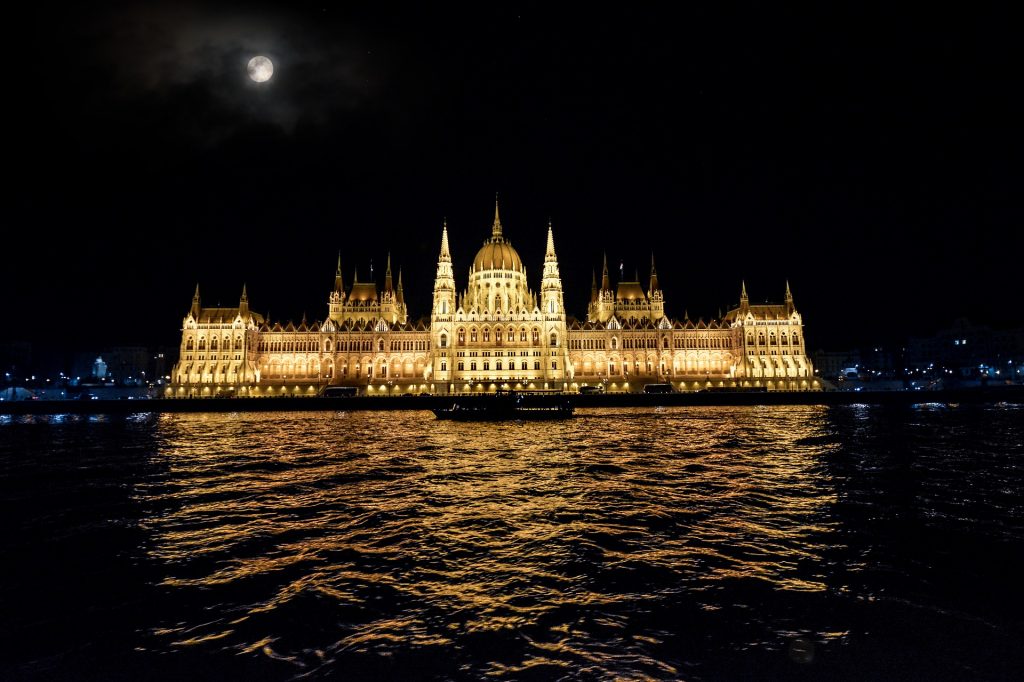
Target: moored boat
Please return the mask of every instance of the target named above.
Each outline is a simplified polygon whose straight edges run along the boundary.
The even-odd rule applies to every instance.
[[[574,413],[574,404],[568,395],[539,392],[519,391],[499,391],[493,394],[462,396],[453,397],[450,405],[432,410],[438,419],[464,421],[502,421],[563,419],[572,417]]]

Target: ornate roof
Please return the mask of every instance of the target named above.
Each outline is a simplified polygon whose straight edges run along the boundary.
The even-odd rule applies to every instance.
[[[646,301],[646,296],[639,282],[619,282],[616,293],[616,299],[620,301],[628,300],[631,301],[635,300],[642,301]]]

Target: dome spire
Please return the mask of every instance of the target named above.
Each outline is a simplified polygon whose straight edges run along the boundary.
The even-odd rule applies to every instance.
[[[492,239],[498,239],[502,238],[502,226],[500,221],[499,212],[498,195],[496,192],[495,199],[495,214],[492,229]]]

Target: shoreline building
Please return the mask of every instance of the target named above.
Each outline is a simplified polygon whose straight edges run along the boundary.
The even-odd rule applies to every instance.
[[[676,391],[715,388],[763,388],[769,390],[819,390],[804,347],[802,318],[796,308],[787,282],[783,304],[751,305],[743,283],[739,304],[720,319],[707,322],[668,318],[653,259],[646,292],[639,281],[619,281],[613,290],[605,258],[600,287],[595,276],[585,321],[566,315],[552,226],[549,222],[539,291],[530,290],[525,264],[504,233],[496,201],[491,233],[471,263],[466,288],[457,290],[446,222],[443,226],[430,317],[412,321],[406,308],[401,271],[394,280],[389,256],[382,290],[355,274],[349,288],[343,280],[340,255],[325,322],[273,323],[250,310],[245,285],[237,307],[203,308],[198,287],[183,322],[180,352],[166,395],[172,397],[319,395],[327,386],[354,386],[369,395],[487,392],[503,389],[554,389],[572,391],[591,385],[609,391],[640,391],[649,383],[671,384]]]

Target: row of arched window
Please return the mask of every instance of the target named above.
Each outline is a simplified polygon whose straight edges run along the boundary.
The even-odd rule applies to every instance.
[[[191,351],[196,350],[196,340],[191,336],[186,337],[186,351]],[[200,336],[198,340],[198,351],[204,351],[208,348],[205,336]],[[218,341],[217,337],[211,337],[209,344],[209,350],[214,351],[218,350]],[[223,350],[231,350],[232,346],[230,337],[226,335],[223,339]],[[235,337],[234,350],[241,350],[243,341],[241,336]]]
[[[757,332],[757,341],[758,345],[763,345],[767,341],[764,332]],[[776,335],[774,331],[770,331],[767,338],[770,346],[776,344]],[[786,332],[782,332],[779,338],[780,345],[789,345]],[[747,345],[753,345],[755,341],[755,336],[753,332],[748,332],[747,337]],[[793,345],[799,345],[799,334],[793,331],[791,338]]]
[[[456,330],[457,344],[463,347],[467,342],[467,334],[469,343],[492,343],[492,330],[489,326],[481,329],[460,327]],[[493,328],[493,341],[496,345],[511,344],[516,342],[517,332],[516,328],[511,326],[504,330],[501,326]],[[520,343],[526,343],[529,338],[531,345],[540,345],[540,329],[534,326],[531,331],[524,327],[520,327],[518,331],[518,339]],[[550,345],[558,346],[558,333],[552,332],[550,336]],[[446,336],[442,335],[441,345],[445,346],[447,342]]]

